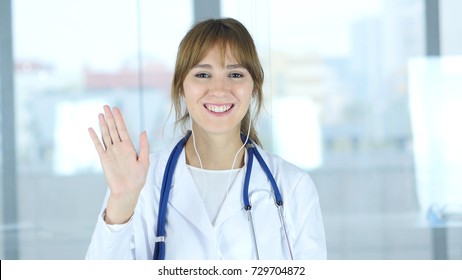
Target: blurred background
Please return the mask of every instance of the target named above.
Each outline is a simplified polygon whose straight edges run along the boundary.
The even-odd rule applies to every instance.
[[[265,109],[258,124],[264,148],[304,168],[311,174],[319,192],[326,232],[328,259],[462,259],[462,129],[462,6],[462,0],[305,0],[176,0],[168,1],[146,0],[79,0],[0,0],[0,168],[0,259],[83,259],[107,188],[97,155],[87,131],[88,127],[98,127],[97,118],[104,104],[119,106],[124,114],[134,142],[138,141],[139,131],[147,130],[152,150],[160,150],[172,141],[172,116],[170,110],[169,91],[178,43],[193,23],[209,17],[233,17],[244,23],[254,37],[265,72]]]

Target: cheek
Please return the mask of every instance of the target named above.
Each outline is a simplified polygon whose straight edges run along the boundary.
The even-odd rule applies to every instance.
[[[185,104],[187,108],[188,112],[194,114],[195,111],[197,111],[197,104],[196,100],[192,95],[190,91],[189,94],[185,93]]]
[[[241,88],[238,93],[240,101],[244,104],[248,104],[250,103],[253,92],[253,84],[252,84]]]
[[[185,100],[186,103],[188,107],[196,102],[198,102],[197,101],[201,94],[200,95],[201,90],[200,87],[196,86],[194,86],[190,83],[186,81],[183,84],[183,92]]]

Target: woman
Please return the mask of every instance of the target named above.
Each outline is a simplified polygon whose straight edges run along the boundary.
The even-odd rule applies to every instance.
[[[102,143],[98,138],[94,130],[90,128],[89,132],[98,152],[109,188],[87,255],[87,259],[150,259],[154,258],[183,259],[326,259],[325,237],[317,191],[308,174],[278,157],[261,150],[259,140],[253,125],[262,103],[263,71],[251,36],[241,23],[233,19],[211,19],[196,24],[185,36],[179,46],[172,87],[172,99],[176,112],[177,122],[185,127],[190,125],[191,130],[176,148],[150,155],[146,132],[140,135],[140,150],[137,154],[129,137],[120,110],[104,106],[104,114],[99,115]],[[278,187],[284,204],[280,206],[275,203],[275,191],[258,161],[250,159],[258,153],[266,163]],[[164,177],[168,170],[174,170],[171,183],[165,188],[170,192],[165,204],[167,210],[159,208]],[[245,193],[243,187],[248,179],[248,203],[244,202]],[[178,160],[172,165],[168,158],[176,152]],[[162,213],[165,213],[165,234],[161,228]]]

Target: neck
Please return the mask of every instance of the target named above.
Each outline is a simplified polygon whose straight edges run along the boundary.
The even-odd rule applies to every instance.
[[[203,169],[216,170],[225,170],[233,168],[241,168],[244,164],[244,148],[240,150],[238,155],[236,156],[236,154],[243,144],[241,139],[239,130],[224,134],[215,134],[213,135],[206,133],[199,128],[194,127],[194,135],[191,135],[186,144],[186,160],[189,165],[196,167],[201,168],[201,161]],[[200,162],[194,147],[194,137],[197,151],[200,157]],[[233,162],[236,157],[236,159],[233,167]]]

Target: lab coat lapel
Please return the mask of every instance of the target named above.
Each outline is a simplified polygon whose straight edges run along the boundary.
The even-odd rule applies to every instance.
[[[245,165],[239,173],[231,188],[227,199],[223,205],[216,220],[215,227],[219,226],[231,217],[240,211],[244,211],[243,193],[245,173],[246,173],[248,156],[247,155],[247,150],[246,150],[244,159]],[[249,185],[249,192],[252,192],[253,187],[261,186],[263,184],[267,181],[266,177],[259,164],[256,158],[254,156],[253,162]]]
[[[174,176],[173,185],[170,195],[169,203],[173,209],[174,209],[192,224],[207,237],[213,236],[214,231],[203,203],[195,184],[191,174],[186,166],[185,154],[184,150],[181,154],[176,167]]]
[[[242,197],[242,193],[244,177],[245,171],[244,173],[242,169],[238,174],[233,184],[230,188],[228,195],[223,204],[216,219],[215,223],[215,227],[219,226],[228,219],[244,208]]]

